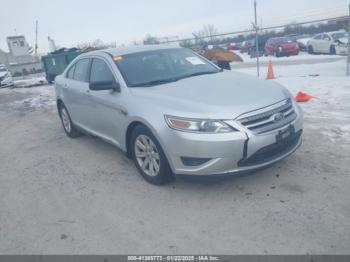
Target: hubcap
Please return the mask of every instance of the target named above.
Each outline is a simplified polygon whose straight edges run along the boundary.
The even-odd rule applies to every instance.
[[[136,138],[135,142],[134,147],[135,156],[139,166],[141,168],[143,172],[150,176],[154,176],[158,175],[160,168],[160,160],[158,151],[156,146],[152,140],[148,136],[144,135],[140,135]]]
[[[65,130],[69,133],[70,133],[71,129],[71,125],[68,113],[65,108],[62,108],[61,113],[62,122]]]

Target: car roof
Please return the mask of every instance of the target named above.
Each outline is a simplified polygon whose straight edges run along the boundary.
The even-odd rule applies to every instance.
[[[123,55],[141,52],[168,49],[178,49],[182,48],[182,47],[171,45],[142,45],[136,46],[121,47],[117,48],[112,48],[99,50],[86,53],[86,55],[98,54],[102,52],[107,53],[113,56]]]

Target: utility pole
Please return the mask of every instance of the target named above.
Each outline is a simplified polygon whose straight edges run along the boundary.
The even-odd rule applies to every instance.
[[[347,76],[349,76],[350,74],[350,70],[349,66],[350,68],[349,62],[350,64],[350,3],[349,5],[349,16],[348,21],[349,19],[348,24],[348,49],[347,64]]]
[[[36,31],[35,46],[35,57],[38,58],[38,20],[36,20]]]
[[[259,53],[259,49],[258,34],[259,28],[257,18],[257,5],[256,0],[254,1],[254,5],[255,21],[254,28],[256,33],[255,40],[255,44],[256,50],[255,50],[257,66],[257,75],[259,78],[260,74],[260,70]]]

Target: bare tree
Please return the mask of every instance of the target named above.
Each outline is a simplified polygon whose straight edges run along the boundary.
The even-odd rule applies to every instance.
[[[197,32],[194,32],[193,35],[195,35],[197,39],[209,38],[210,42],[211,41],[215,40],[215,35],[219,34],[217,28],[212,24],[207,24],[202,27],[202,29]]]
[[[146,45],[151,45],[158,44],[160,43],[158,39],[156,37],[152,36],[149,34],[148,34],[143,41],[143,44]]]
[[[114,48],[116,47],[116,43],[114,42],[109,43],[105,43],[101,40],[99,39],[97,39],[91,42],[83,42],[78,44],[77,47],[77,48],[85,50],[95,50],[109,48]]]

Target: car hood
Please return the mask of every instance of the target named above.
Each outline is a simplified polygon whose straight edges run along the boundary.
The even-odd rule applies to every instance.
[[[347,44],[348,42],[348,38],[344,37],[345,38],[339,38],[338,40],[342,43]]]
[[[198,76],[184,79],[174,82],[151,87],[146,87],[130,88],[130,92],[136,99],[136,103],[145,105],[152,107],[156,110],[160,110],[165,114],[170,114],[183,117],[206,118],[233,119],[244,113],[271,105],[290,97],[290,93],[283,87],[273,81],[263,80],[247,75],[228,71],[215,74]]]

